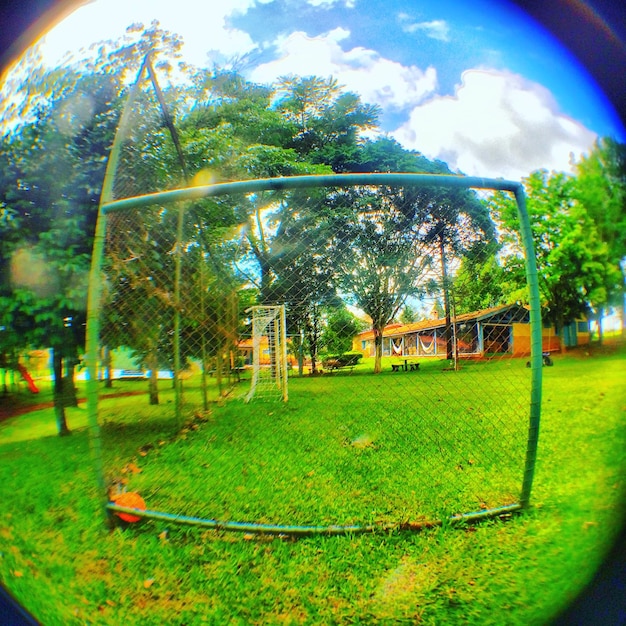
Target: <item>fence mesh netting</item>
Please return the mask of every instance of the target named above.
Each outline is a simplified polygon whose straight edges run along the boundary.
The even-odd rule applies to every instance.
[[[99,311],[100,377],[148,393],[144,398],[100,400],[99,412],[106,483],[142,493],[149,509],[202,518],[294,525],[403,524],[518,503],[526,458],[531,377],[529,309],[521,304],[498,302],[498,286],[487,269],[499,246],[497,222],[485,202],[486,192],[459,187],[413,184],[401,177],[386,184],[363,177],[343,183],[314,180],[291,185],[288,179],[219,185],[179,200],[160,195],[123,205],[115,201],[186,185],[185,172],[148,80],[130,99],[119,141],[119,161],[111,167],[112,191],[104,207],[106,238],[101,268],[102,294]],[[145,445],[139,449],[113,448],[113,438],[124,428],[145,432]],[[124,376],[142,379],[124,384]]]

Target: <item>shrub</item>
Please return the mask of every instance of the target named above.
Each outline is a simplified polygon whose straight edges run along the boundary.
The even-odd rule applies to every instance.
[[[323,367],[330,369],[337,369],[343,367],[353,367],[357,365],[362,357],[362,353],[345,353],[338,355],[330,355],[324,358],[322,362]]]

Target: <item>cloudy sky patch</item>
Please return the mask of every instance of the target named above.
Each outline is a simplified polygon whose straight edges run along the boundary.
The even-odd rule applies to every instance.
[[[208,3],[198,0],[95,0],[78,9],[47,35],[44,51],[49,62],[54,64],[68,51],[75,52],[97,41],[121,39],[130,23],[159,21],[162,28],[183,36],[185,62],[210,68],[214,60],[224,65],[251,52],[243,74],[252,81],[270,84],[283,75],[334,77],[345,89],[358,93],[364,102],[381,105],[381,132],[392,135],[406,147],[448,162],[451,167],[472,175],[520,178],[539,168],[570,170],[570,157],[588,151],[598,134],[626,141],[626,133],[618,117],[592,80],[568,53],[538,25],[505,2],[493,0],[439,0],[435,3],[424,0],[222,0]]]
[[[399,16],[399,20],[402,30],[407,33],[422,33],[433,39],[445,42],[449,41],[449,33],[450,29],[447,23],[443,20],[436,20],[421,22],[413,22],[407,14],[401,13]]]
[[[435,96],[412,110],[407,121],[391,134],[406,147],[421,151],[428,157],[446,160],[452,169],[471,175],[517,179],[536,169],[569,170],[572,152],[577,156],[588,149],[597,136],[594,132],[559,112],[557,104],[548,90],[517,75],[506,72],[467,70],[464,74],[454,96]]]
[[[277,59],[260,65],[250,72],[250,78],[255,82],[272,83],[282,76],[293,74],[304,75],[333,76],[349,90],[359,93],[365,102],[398,109],[409,107],[423,101],[428,95],[434,93],[437,86],[437,72],[432,66],[423,70],[415,66],[404,66],[397,62],[383,58],[374,50],[361,47],[344,49],[341,44],[350,37],[350,32],[340,27],[317,37],[309,37],[303,32],[296,32],[276,42]]]
[[[212,3],[209,14],[201,3],[187,0],[168,2],[161,0],[98,0],[78,9],[47,34],[45,40],[45,51],[51,61],[58,62],[68,49],[75,52],[82,48],[88,48],[92,43],[108,39],[117,39],[123,35],[126,27],[134,23],[142,23],[147,26],[154,20],[158,20],[163,28],[183,36],[185,60],[193,64],[205,65],[211,51],[219,50],[221,56],[228,57],[240,56],[256,47],[249,34],[230,25],[230,17],[234,14],[247,12],[256,0],[230,0]]]
[[[354,8],[356,4],[356,0],[306,0],[308,4],[314,7],[323,7],[330,8],[336,5],[343,6],[347,8]],[[271,1],[269,0],[263,0],[266,1]]]

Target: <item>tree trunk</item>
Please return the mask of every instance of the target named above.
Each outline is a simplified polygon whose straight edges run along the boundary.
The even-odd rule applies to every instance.
[[[0,369],[2,372],[2,379],[3,395],[8,394],[7,377],[7,373],[9,360],[6,353],[0,353]]]
[[[315,309],[312,314],[313,318],[308,318],[305,323],[305,331],[309,345],[309,351],[311,362],[311,373],[316,375],[317,371],[318,339],[316,316]]]
[[[149,387],[149,405],[159,405],[158,386],[158,367],[156,351],[154,350],[149,353],[147,360],[147,365],[150,370]]]
[[[74,381],[74,370],[76,363],[76,359],[72,357],[65,358],[65,370],[63,378],[63,389],[64,407],[77,407],[78,405],[77,390]]]
[[[373,327],[374,337],[375,352],[374,373],[379,374],[382,370],[382,349],[383,329],[376,327]]]
[[[54,387],[54,406],[58,432],[59,436],[65,436],[71,434],[67,424],[65,410],[65,402],[63,370],[63,358],[61,352],[57,349],[53,347],[53,365]]]
[[[604,314],[604,308],[600,307],[598,311],[597,317],[598,333],[598,343],[601,347],[603,344],[603,336],[602,321]]]
[[[223,388],[223,352],[222,354],[223,347],[220,339],[218,346],[217,352],[215,358],[216,362],[215,375],[217,384],[218,392],[218,397],[220,398],[224,395]]]
[[[206,349],[206,341],[203,333],[202,340],[202,361],[201,384],[201,390],[203,403],[203,407],[204,411],[207,411],[209,407],[207,386],[208,384],[208,374],[209,364]]]
[[[317,373],[317,347],[316,342],[314,338],[314,334],[311,332],[308,337],[309,341],[310,352],[311,366],[311,373],[313,374]]]
[[[444,303],[445,325],[446,357],[449,361],[453,359],[453,339],[451,329],[451,317],[450,306],[449,289],[447,267],[444,242],[443,236],[440,236],[439,243],[441,266]]]
[[[105,369],[105,388],[112,388],[113,384],[112,373],[112,357],[110,348],[106,345],[103,349],[103,365]]]
[[[304,332],[301,328],[299,334],[297,338],[297,344],[298,366],[298,373],[299,377],[303,377],[304,363],[304,343],[303,338]]]
[[[0,368],[2,372],[2,381],[3,395],[7,395],[8,393],[7,379],[8,361],[9,363],[8,356],[4,353],[0,353]]]

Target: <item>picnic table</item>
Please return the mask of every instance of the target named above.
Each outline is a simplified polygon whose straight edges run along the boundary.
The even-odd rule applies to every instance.
[[[233,373],[236,378],[237,382],[241,382],[241,375],[245,372],[247,368],[244,366],[240,367],[235,367],[231,368],[231,372]]]
[[[403,363],[392,364],[392,371],[419,371],[419,362],[410,362],[405,358]]]

